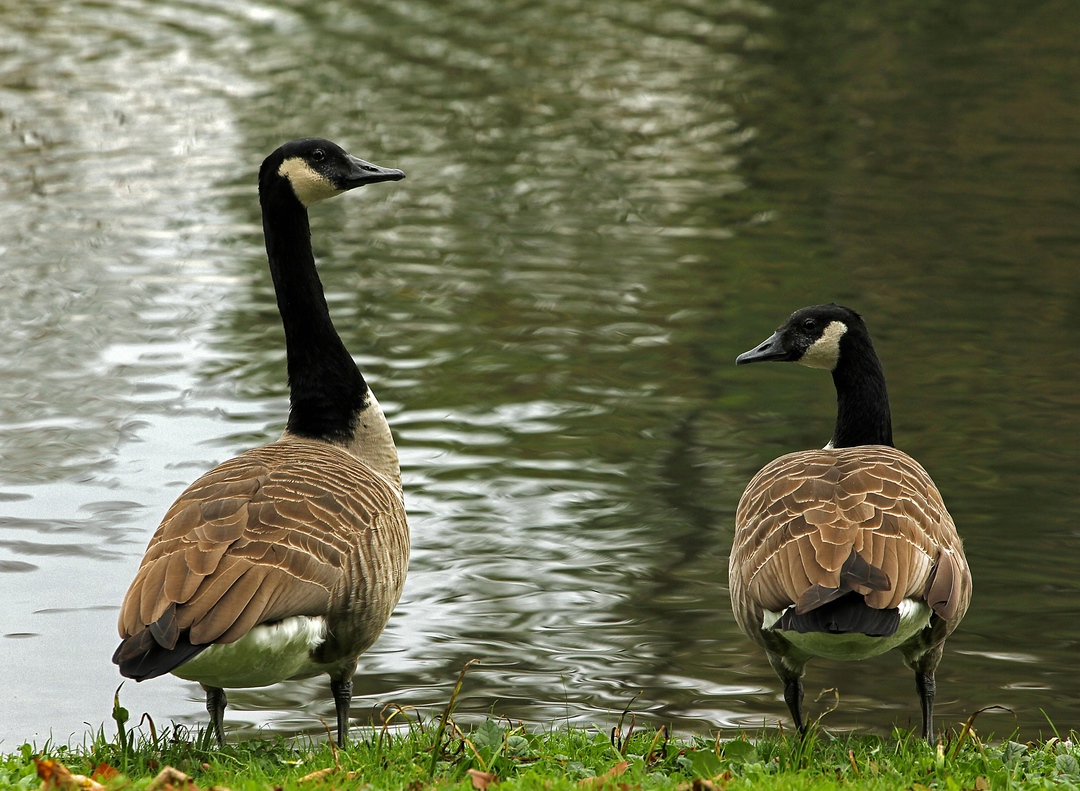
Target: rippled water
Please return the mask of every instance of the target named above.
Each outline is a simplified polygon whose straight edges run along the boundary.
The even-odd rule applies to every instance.
[[[735,370],[731,362],[801,304],[837,299],[865,313],[890,376],[898,443],[919,457],[936,478],[965,537],[977,592],[938,674],[941,725],[995,703],[1015,712],[983,714],[983,729],[1006,731],[1075,727],[1080,488],[1080,278],[1077,7],[1065,2],[984,5],[649,2],[233,2],[0,2],[0,338],[0,748],[51,736],[64,741],[106,721],[119,677],[111,663],[117,607],[151,532],[175,495],[204,469],[281,431],[287,406],[282,339],[261,243],[253,177],[262,157],[286,138],[319,133],[409,176],[317,207],[311,220],[334,320],[386,409],[398,437],[415,546],[402,603],[377,646],[362,659],[354,716],[387,701],[431,711],[443,704],[463,662],[480,657],[466,684],[463,709],[539,721],[605,722],[631,702],[639,717],[693,731],[770,723],[785,715],[777,679],[733,623],[726,594],[726,560],[735,503],[752,472],[779,452],[823,444],[832,429],[829,377],[782,366]],[[807,692],[838,685],[842,702],[827,724],[881,731],[918,720],[912,680],[895,655],[855,665],[811,664]],[[313,680],[230,694],[230,728],[317,731],[333,708],[325,682]],[[123,688],[124,705],[159,721],[201,722],[201,690],[172,677]]]

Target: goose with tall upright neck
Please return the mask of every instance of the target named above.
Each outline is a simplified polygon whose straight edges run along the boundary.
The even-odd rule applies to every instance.
[[[265,159],[259,172],[259,191],[267,256],[285,333],[290,404],[287,426],[281,438],[222,463],[196,480],[175,501],[156,530],[121,607],[119,630],[122,640],[113,657],[122,675],[140,681],[169,673],[202,684],[213,731],[221,743],[227,688],[258,687],[327,673],[336,709],[338,744],[346,744],[353,679],[360,654],[376,642],[400,596],[407,571],[410,540],[396,449],[385,415],[333,326],[312,251],[307,209],[314,203],[360,186],[405,178],[401,170],[376,166],[352,156],[330,141],[313,138],[286,143]]]
[[[894,447],[886,380],[863,319],[849,308],[829,303],[797,310],[770,338],[736,358],[737,365],[768,361],[791,362],[831,371],[837,395],[837,419],[832,438],[825,448],[786,454],[763,467],[748,484],[737,507],[735,533],[729,564],[729,584],[734,614],[741,629],[765,651],[771,666],[784,684],[784,697],[797,729],[804,734],[802,677],[806,663],[815,656],[854,661],[898,649],[914,674],[921,705],[922,737],[932,744],[935,674],[946,640],[964,616],[971,597],[971,578],[960,538],[938,490],[926,471],[912,458]]]

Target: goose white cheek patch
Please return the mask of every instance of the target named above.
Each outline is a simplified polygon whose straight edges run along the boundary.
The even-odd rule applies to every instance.
[[[798,362],[803,365],[832,371],[838,362],[840,351],[839,346],[840,340],[847,330],[847,325],[839,321],[831,321],[825,329],[821,337],[813,343]]]
[[[296,196],[306,208],[316,202],[341,194],[342,190],[338,189],[324,176],[313,169],[302,158],[294,157],[284,161],[279,168],[278,174],[288,179]]]

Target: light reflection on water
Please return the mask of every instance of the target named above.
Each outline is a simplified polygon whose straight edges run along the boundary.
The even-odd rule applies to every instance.
[[[354,716],[390,701],[429,710],[443,704],[462,664],[476,656],[461,708],[539,721],[605,721],[631,701],[639,715],[686,729],[759,725],[784,715],[778,682],[729,616],[725,567],[735,500],[754,469],[781,451],[823,443],[831,427],[829,383],[805,371],[734,372],[730,362],[802,303],[837,298],[867,312],[890,376],[900,438],[932,469],[966,538],[977,581],[974,608],[947,650],[938,681],[941,718],[951,723],[992,702],[1010,706],[1026,729],[1042,726],[1041,708],[1068,728],[1074,646],[1076,468],[1068,429],[1078,423],[1068,317],[1080,318],[1074,279],[1055,279],[1054,262],[1076,242],[1069,224],[1043,228],[1043,253],[1020,246],[1012,257],[912,272],[911,262],[879,253],[909,239],[903,220],[923,205],[895,179],[887,188],[819,141],[856,127],[802,108],[835,74],[799,65],[812,15],[747,4],[554,2],[507,11],[503,4],[422,2],[231,5],[131,1],[120,6],[2,4],[0,33],[13,46],[0,67],[0,121],[12,128],[2,146],[0,349],[0,659],[6,688],[0,747],[74,734],[106,720],[119,678],[108,659],[115,644],[115,611],[156,521],[183,486],[211,465],[279,433],[287,406],[280,330],[261,246],[253,176],[262,156],[286,138],[318,132],[409,176],[318,207],[311,221],[334,321],[378,394],[399,440],[415,546],[405,595],[385,634],[361,663]],[[839,686],[843,705],[828,718],[837,728],[908,726],[918,716],[910,677],[895,656],[854,667],[814,664],[807,688]],[[316,733],[333,708],[323,679],[230,694],[230,726]],[[161,721],[201,722],[199,688],[172,678],[123,688],[124,705]],[[986,231],[958,203],[949,253],[986,246]],[[1060,332],[1040,332],[1041,367],[1020,366],[1033,313]],[[960,185],[916,175],[925,192],[980,191],[979,172],[958,169]],[[852,211],[847,192],[828,194],[836,172],[877,211]],[[1054,295],[1013,288],[1022,261],[1036,283],[1061,282]],[[924,281],[940,293],[974,295],[939,312]],[[986,67],[978,60],[955,66],[965,78]],[[928,240],[919,261],[942,256]],[[1020,540],[1013,525],[1039,523]]]

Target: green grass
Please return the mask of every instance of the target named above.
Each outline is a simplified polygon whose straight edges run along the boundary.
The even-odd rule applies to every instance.
[[[388,791],[470,790],[484,787],[485,772],[497,778],[499,790],[580,791],[656,789],[660,791],[735,791],[739,789],[885,789],[941,790],[1080,788],[1080,747],[1074,734],[1036,744],[984,744],[974,732],[960,727],[933,749],[908,733],[896,732],[889,738],[867,736],[835,738],[815,728],[804,741],[775,731],[670,738],[665,729],[634,727],[626,718],[609,732],[577,727],[537,729],[494,718],[462,731],[454,721],[450,704],[445,712],[428,720],[397,710],[385,728],[354,728],[351,746],[340,751],[325,741],[302,738],[255,739],[216,748],[205,731],[191,732],[181,726],[132,732],[125,728],[126,713],[117,706],[118,734],[110,739],[102,728],[81,746],[25,745],[13,753],[0,755],[0,789],[36,789],[41,786],[34,758],[62,761],[74,774],[97,775],[107,789],[145,790],[163,767],[172,766],[191,776],[198,789],[222,786],[235,791],[319,791],[353,789]]]
[[[350,745],[342,751],[331,742],[308,737],[253,739],[217,747],[208,730],[172,726],[161,731],[145,716],[146,729],[128,730],[129,712],[114,698],[115,737],[108,737],[103,726],[80,745],[23,745],[16,753],[0,754],[0,790],[85,791],[95,777],[106,791],[194,791],[199,788],[263,791],[360,789],[366,791],[483,791],[497,783],[501,791],[704,791],[836,789],[983,791],[1002,789],[1080,788],[1080,744],[1075,733],[1025,745],[1012,740],[985,744],[974,731],[975,714],[960,728],[949,730],[935,748],[907,732],[895,731],[891,738],[830,735],[815,722],[806,738],[774,731],[672,737],[666,728],[638,727],[635,717],[625,710],[610,732],[580,727],[538,729],[494,717],[465,730],[454,720],[455,703],[471,661],[463,668],[444,711],[426,720],[416,712],[389,706],[381,727],[354,728]],[[195,786],[174,776],[171,785],[156,779],[166,766],[184,772]],[[63,778],[65,768],[82,779]]]

